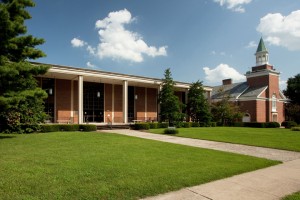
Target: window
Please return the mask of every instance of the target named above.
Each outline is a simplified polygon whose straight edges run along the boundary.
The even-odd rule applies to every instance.
[[[276,101],[277,101],[276,96],[277,95],[273,94],[272,99],[272,112],[276,112],[277,108]]]

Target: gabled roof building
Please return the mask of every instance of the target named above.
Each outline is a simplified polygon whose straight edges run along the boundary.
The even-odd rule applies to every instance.
[[[223,80],[223,85],[217,86],[213,88],[211,99],[213,101],[218,101],[223,96],[221,95],[225,93],[230,96],[230,100],[235,102],[245,114],[243,118],[243,122],[277,122],[281,123],[285,119],[284,110],[284,104],[287,99],[283,94],[279,87],[279,79],[280,73],[275,70],[273,66],[269,64],[269,53],[266,47],[262,38],[261,37],[256,53],[255,52],[256,60],[256,66],[252,67],[252,70],[245,74],[246,78],[246,82],[236,83],[232,83],[232,80],[230,79]]]

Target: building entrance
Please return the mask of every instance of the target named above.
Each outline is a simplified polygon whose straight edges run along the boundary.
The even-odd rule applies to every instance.
[[[86,82],[84,82],[83,87],[83,96],[84,96],[83,100],[84,118],[84,122],[103,122],[104,120],[104,84],[100,83]]]

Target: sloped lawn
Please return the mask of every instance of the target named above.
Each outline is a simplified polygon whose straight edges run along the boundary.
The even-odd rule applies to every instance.
[[[106,133],[57,132],[57,133],[21,135],[8,135],[0,134],[0,199],[136,199],[170,191],[219,179],[273,165],[279,162],[253,157],[222,152],[153,141]]]
[[[183,137],[199,139],[207,140],[224,142],[240,144],[244,144],[254,146],[266,147],[271,148],[287,150],[300,152],[300,133],[297,131],[291,131],[290,129],[274,128],[257,128],[235,127],[202,127],[198,128],[180,128],[179,133],[175,136]],[[150,132],[162,134],[164,129],[151,129]]]

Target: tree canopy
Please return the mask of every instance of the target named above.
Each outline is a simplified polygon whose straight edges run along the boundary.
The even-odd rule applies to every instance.
[[[192,121],[195,122],[204,122],[208,124],[210,123],[211,119],[210,107],[208,102],[204,94],[205,92],[203,88],[202,82],[198,81],[196,82],[191,84],[188,94],[188,106],[187,104],[188,109],[188,113],[191,118]]]
[[[0,7],[0,92],[0,118],[1,122],[0,130],[10,132],[31,132],[35,130],[37,126],[37,124],[43,122],[45,116],[43,104],[43,100],[47,97],[47,93],[37,86],[36,76],[46,73],[48,68],[44,66],[34,65],[27,61],[30,59],[36,59],[45,56],[43,52],[35,47],[36,46],[44,43],[43,39],[36,38],[31,35],[26,35],[27,31],[27,28],[24,24],[25,20],[32,18],[26,8],[35,6],[32,0],[1,0]]]
[[[290,100],[290,101],[286,106],[286,114],[288,118],[288,119],[285,120],[290,120],[300,123],[300,74],[297,74],[297,75],[288,79],[287,84],[287,88],[284,92],[285,96],[289,98]]]
[[[168,122],[172,124],[173,122],[178,120],[181,117],[179,100],[177,96],[174,93],[174,87],[175,83],[173,80],[171,72],[169,68],[165,70],[164,77],[159,95],[160,113],[161,121],[165,121],[168,120]]]

